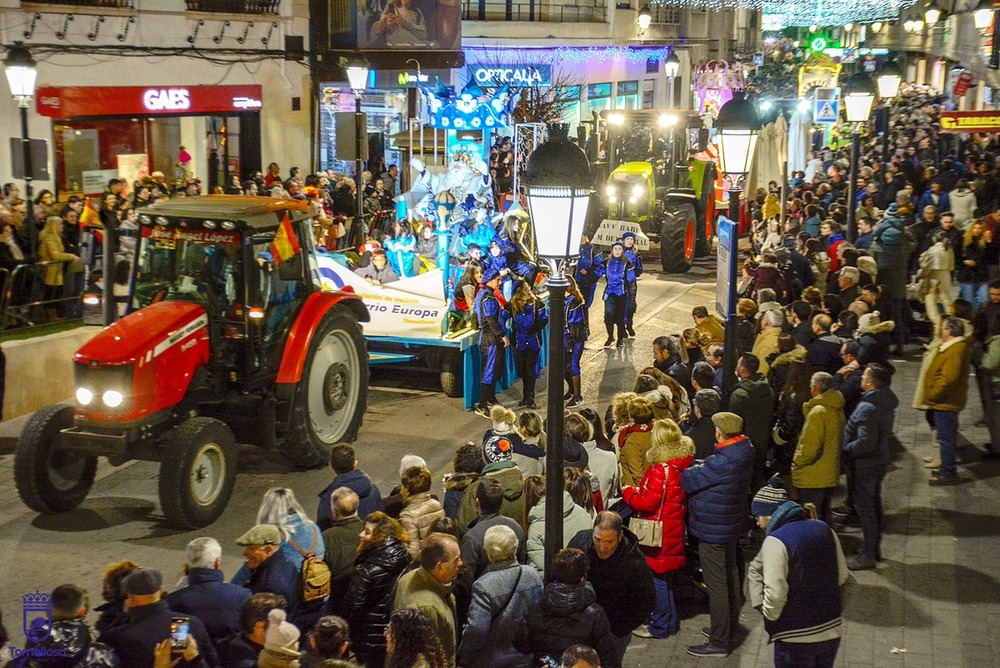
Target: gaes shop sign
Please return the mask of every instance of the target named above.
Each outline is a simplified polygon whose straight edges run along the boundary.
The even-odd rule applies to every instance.
[[[468,65],[468,77],[481,85],[490,85],[494,86],[508,84],[528,87],[551,86],[551,65],[538,65],[512,64],[493,67],[482,65]]]
[[[262,109],[262,90],[260,85],[184,86],[156,87],[137,86],[79,87],[39,87],[36,96],[37,111],[40,115],[60,119],[94,117],[181,114],[203,114],[254,111]]]

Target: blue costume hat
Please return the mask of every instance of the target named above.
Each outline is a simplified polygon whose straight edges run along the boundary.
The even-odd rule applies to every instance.
[[[636,235],[634,232],[630,231],[625,231],[621,236],[621,240],[623,241],[626,239],[631,238],[634,242],[636,239]]]
[[[615,241],[612,245],[612,248],[616,246],[617,246],[621,247],[624,251],[624,245],[622,241],[618,240],[619,241]]]
[[[500,276],[499,270],[496,267],[489,266],[484,269],[482,279],[482,284],[486,284],[491,280]]]

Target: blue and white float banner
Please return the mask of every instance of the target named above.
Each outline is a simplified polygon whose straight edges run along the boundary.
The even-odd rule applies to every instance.
[[[338,262],[332,256],[316,253],[318,268],[324,290],[338,290],[350,285],[356,294],[361,296],[370,313],[371,321],[363,324],[365,334],[372,336],[388,336],[414,338],[440,338],[442,333],[442,323],[447,314],[448,304],[444,291],[441,271],[437,269],[409,278],[402,279],[384,286],[372,285]]]

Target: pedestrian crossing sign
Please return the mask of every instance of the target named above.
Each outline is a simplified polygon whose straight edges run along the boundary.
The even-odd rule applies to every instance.
[[[816,99],[815,105],[814,121],[820,123],[837,123],[839,116],[839,100],[828,100]]]

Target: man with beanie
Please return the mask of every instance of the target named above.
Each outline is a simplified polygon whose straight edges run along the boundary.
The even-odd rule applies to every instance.
[[[497,403],[496,394],[496,384],[500,379],[503,372],[504,349],[510,344],[505,332],[504,323],[507,313],[502,306],[496,293],[500,283],[500,272],[494,267],[488,266],[483,271],[482,288],[476,296],[473,308],[480,331],[479,343],[480,347],[482,369],[479,399],[475,412],[483,417],[489,418],[490,408]]]
[[[286,621],[286,614],[284,610],[277,608],[269,611],[264,647],[259,656],[257,664],[258,668],[289,668],[299,666],[298,660],[300,656],[299,647],[300,630],[293,624]]]
[[[775,644],[774,657],[775,668],[798,668],[802,666],[833,666],[839,649],[842,606],[840,587],[847,581],[848,571],[838,538],[831,528],[821,521],[810,519],[804,508],[789,500],[779,477],[775,477],[752,498],[751,510],[766,535],[760,550],[749,566],[747,578],[751,605],[762,613],[769,640]]]
[[[716,429],[717,444],[714,453],[701,463],[689,467],[682,473],[681,486],[688,498],[688,530],[699,542],[699,555],[705,584],[708,591],[711,623],[707,642],[702,645],[688,647],[687,654],[699,657],[726,657],[734,643],[742,602],[741,586],[737,552],[739,539],[746,529],[746,506],[755,455],[750,439],[743,435],[743,419],[731,412],[720,412],[711,417]]]
[[[154,668],[154,652],[157,646],[171,636],[171,622],[174,614],[162,598],[162,577],[160,572],[154,569],[142,568],[128,575],[122,582],[122,591],[127,596],[125,624],[109,629],[98,639],[112,648],[120,659],[121,665],[130,668]],[[200,666],[202,658],[209,666],[215,667],[220,665],[215,649],[202,622],[196,616],[190,618],[190,635],[194,639],[200,655],[191,660],[181,655],[179,665],[185,668]]]
[[[859,554],[848,561],[850,570],[865,570],[874,568],[881,557],[880,544],[884,518],[881,494],[881,484],[887,472],[890,461],[889,439],[893,432],[895,411],[900,402],[890,388],[892,375],[887,367],[873,363],[863,371],[861,378],[862,397],[850,416],[844,429],[843,444],[844,467],[847,473],[848,493],[861,524],[863,539]]]

